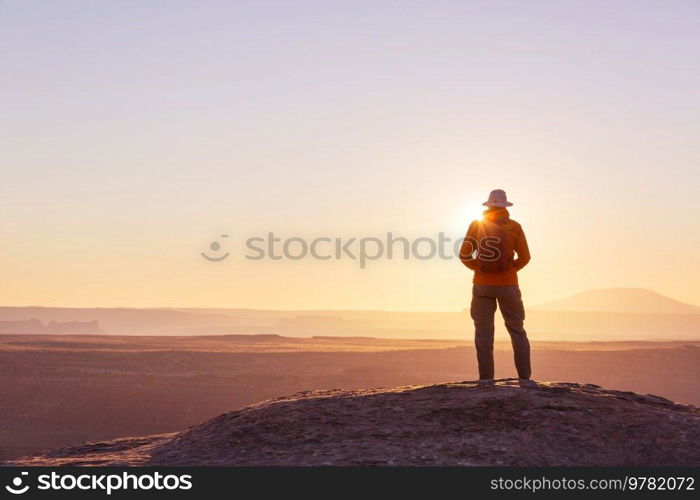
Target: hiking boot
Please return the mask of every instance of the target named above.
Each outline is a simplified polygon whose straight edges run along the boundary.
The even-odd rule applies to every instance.
[[[519,378],[518,380],[520,388],[521,387],[525,387],[534,388],[538,386],[536,382],[529,379]]]

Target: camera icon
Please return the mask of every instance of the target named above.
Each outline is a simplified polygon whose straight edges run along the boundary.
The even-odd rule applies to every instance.
[[[15,477],[12,481],[12,485],[6,485],[5,487],[7,491],[13,494],[19,495],[24,493],[29,490],[29,484],[22,487],[23,481],[23,476],[28,476],[28,472],[21,472],[19,476]]]

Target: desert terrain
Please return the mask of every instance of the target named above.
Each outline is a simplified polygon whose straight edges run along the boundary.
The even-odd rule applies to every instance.
[[[269,335],[176,336],[56,335],[0,335],[0,459],[9,459],[80,442],[175,432],[246,405],[303,391],[324,390],[353,390],[476,379],[475,355],[470,340],[347,338],[328,337],[298,338]],[[700,404],[700,341],[677,341],[553,342],[533,341],[533,378],[542,381],[562,381],[597,384],[609,389],[655,394],[682,404]],[[496,342],[497,377],[514,377],[511,348],[507,341]]]

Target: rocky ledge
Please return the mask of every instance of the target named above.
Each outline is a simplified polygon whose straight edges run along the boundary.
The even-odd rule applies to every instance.
[[[505,466],[617,466],[700,465],[700,409],[679,405],[660,397],[604,389],[596,385],[555,382],[520,385],[517,380],[503,379],[485,387],[471,381],[432,385],[360,390],[338,390],[305,392],[252,405],[217,417],[181,432],[82,444],[8,462],[7,465],[197,465],[224,466],[247,465],[265,466],[298,465],[427,466],[445,465],[468,466],[500,465]]]

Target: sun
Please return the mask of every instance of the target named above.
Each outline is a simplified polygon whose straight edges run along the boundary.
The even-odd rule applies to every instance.
[[[462,204],[456,212],[456,216],[452,219],[451,228],[456,231],[464,233],[471,222],[475,220],[482,220],[484,207],[481,206],[481,202],[474,200],[468,200]]]

